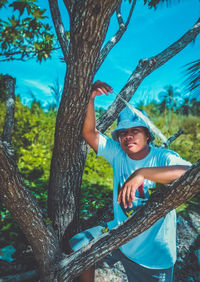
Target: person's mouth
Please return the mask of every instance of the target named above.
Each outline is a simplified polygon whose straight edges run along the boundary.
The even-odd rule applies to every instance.
[[[129,148],[135,146],[137,144],[134,142],[128,142],[126,146]]]

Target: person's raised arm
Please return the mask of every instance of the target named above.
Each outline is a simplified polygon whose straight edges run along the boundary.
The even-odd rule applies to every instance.
[[[112,92],[112,88],[107,84],[103,82],[99,81],[97,81],[92,85],[91,96],[87,109],[86,115],[83,126],[82,131],[82,135],[85,140],[94,150],[96,153],[98,150],[99,133],[98,130],[96,128],[96,122],[94,104],[94,100],[96,96],[99,96],[105,93],[107,96],[109,92]]]

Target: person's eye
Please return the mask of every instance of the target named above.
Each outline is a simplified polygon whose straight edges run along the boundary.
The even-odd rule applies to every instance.
[[[136,129],[132,130],[133,135],[134,134],[136,134],[140,131],[137,129]]]
[[[126,133],[124,132],[120,132],[119,135],[119,137],[124,137]]]

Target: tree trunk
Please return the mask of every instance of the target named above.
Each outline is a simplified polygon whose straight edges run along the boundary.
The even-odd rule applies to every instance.
[[[121,225],[101,238],[99,242],[92,243],[85,249],[69,256],[62,255],[59,244],[65,232],[68,238],[76,231],[75,227],[78,221],[78,215],[81,178],[88,146],[82,141],[81,130],[87,106],[90,96],[90,89],[98,64],[100,50],[106,34],[110,18],[120,1],[114,0],[96,1],[98,0],[75,1],[65,0],[71,18],[70,42],[69,49],[62,44],[62,51],[68,53],[64,56],[68,64],[62,99],[58,113],[55,134],[55,143],[52,160],[49,187],[49,213],[53,221],[53,225],[58,235],[58,239],[52,230],[45,226],[41,212],[38,207],[36,202],[27,190],[19,175],[12,156],[8,153],[10,148],[5,148],[6,143],[0,142],[0,176],[1,200],[17,220],[30,243],[34,251],[38,264],[42,280],[47,281],[57,281],[58,276],[61,282],[75,276],[87,267],[94,263],[94,259],[99,260],[110,251],[131,239],[149,227],[167,212],[191,197],[199,190],[199,163],[183,177],[172,185],[175,190],[166,189],[155,194],[149,203],[134,216],[127,221],[124,226]],[[158,55],[152,58],[141,60],[123,90],[124,98],[129,99],[146,76],[166,62],[185,47],[190,42],[195,38],[200,31],[200,20],[195,26],[180,39]],[[103,124],[101,128],[105,130],[113,121],[123,106],[116,102],[107,116],[102,118]],[[60,32],[60,41],[63,37],[65,32]],[[55,4],[57,0],[48,0]],[[57,28],[61,27],[59,22]]]
[[[67,227],[71,222],[70,229],[67,233],[68,237],[79,230],[73,227],[78,226],[78,215],[80,193],[81,178],[84,166],[87,151],[81,135],[81,130],[87,106],[90,96],[90,87],[94,77],[97,60],[99,56],[101,46],[106,34],[110,18],[116,8],[117,0],[114,1],[108,0],[102,2],[92,1],[87,1],[77,2],[75,6],[71,9],[71,33],[69,51],[69,59],[62,99],[57,118],[55,134],[55,142],[52,160],[49,187],[49,214],[53,221],[53,226],[57,233],[60,241],[63,236]]]

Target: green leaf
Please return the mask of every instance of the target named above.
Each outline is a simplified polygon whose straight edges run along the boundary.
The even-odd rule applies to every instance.
[[[2,227],[2,231],[5,231],[10,229],[11,225],[11,223],[8,223],[8,224]]]
[[[15,1],[9,5],[9,7],[13,7],[14,11],[18,10],[20,13],[21,16],[23,14],[25,9],[27,5],[27,4],[28,3],[19,1]]]

